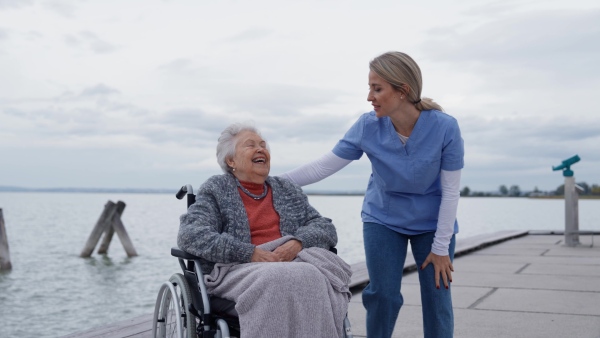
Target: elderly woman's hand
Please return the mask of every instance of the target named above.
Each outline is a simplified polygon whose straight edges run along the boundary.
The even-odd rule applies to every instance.
[[[297,255],[302,249],[302,243],[297,240],[290,240],[285,243],[274,250],[273,253],[277,255],[279,259],[278,260],[282,262],[290,262],[295,259]]]
[[[257,248],[255,248],[251,258],[251,262],[279,262],[280,260],[278,256],[272,252],[264,250]]]

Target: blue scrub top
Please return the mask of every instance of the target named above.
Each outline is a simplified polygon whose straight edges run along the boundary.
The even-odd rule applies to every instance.
[[[461,170],[464,165],[464,145],[456,119],[438,110],[422,111],[406,144],[402,144],[389,117],[377,118],[374,111],[362,115],[332,150],[336,155],[347,160],[358,160],[366,152],[372,166],[372,170],[365,196],[361,215],[363,222],[372,222],[382,224],[398,232],[409,235],[419,234],[436,230],[441,197],[440,173],[441,169],[448,171]],[[458,225],[455,221],[454,232],[458,233]]]

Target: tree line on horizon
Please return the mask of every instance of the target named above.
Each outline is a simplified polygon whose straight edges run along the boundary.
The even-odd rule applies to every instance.
[[[485,192],[481,191],[473,191],[467,186],[463,187],[460,192],[460,197],[528,197],[551,196],[564,196],[564,183],[554,190],[544,191],[539,190],[537,186],[531,191],[522,191],[518,185],[512,185],[508,187],[505,185],[500,185],[497,191],[489,191]],[[578,193],[582,195],[600,196],[600,185],[596,184],[590,185],[584,182],[575,183],[584,189]]]

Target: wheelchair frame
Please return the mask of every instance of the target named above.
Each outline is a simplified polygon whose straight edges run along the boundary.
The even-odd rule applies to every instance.
[[[152,333],[152,337],[205,338],[234,338],[240,336],[238,315],[233,308],[234,302],[217,298],[212,299],[219,302],[221,307],[225,306],[224,313],[215,313],[211,307],[211,296],[208,294],[200,267],[200,258],[183,251],[179,248],[173,247],[170,254],[177,258],[183,273],[174,273],[169,280],[161,285],[155,304]],[[177,192],[176,197],[182,200],[187,194],[187,205],[188,209],[195,201],[195,196],[191,185],[187,184]],[[353,338],[351,326],[347,315],[343,322],[345,338]]]

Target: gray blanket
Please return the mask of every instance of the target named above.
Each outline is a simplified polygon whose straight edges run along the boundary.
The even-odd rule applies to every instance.
[[[332,337],[343,337],[343,321],[346,315],[351,294],[348,287],[352,273],[349,265],[336,255],[324,249],[314,247],[301,250],[294,262],[245,263],[241,264],[216,264],[211,273],[204,278],[209,293],[219,297],[235,301],[240,323],[241,337],[279,338],[284,337]],[[273,250],[294,237],[286,236],[258,247],[264,250]]]

